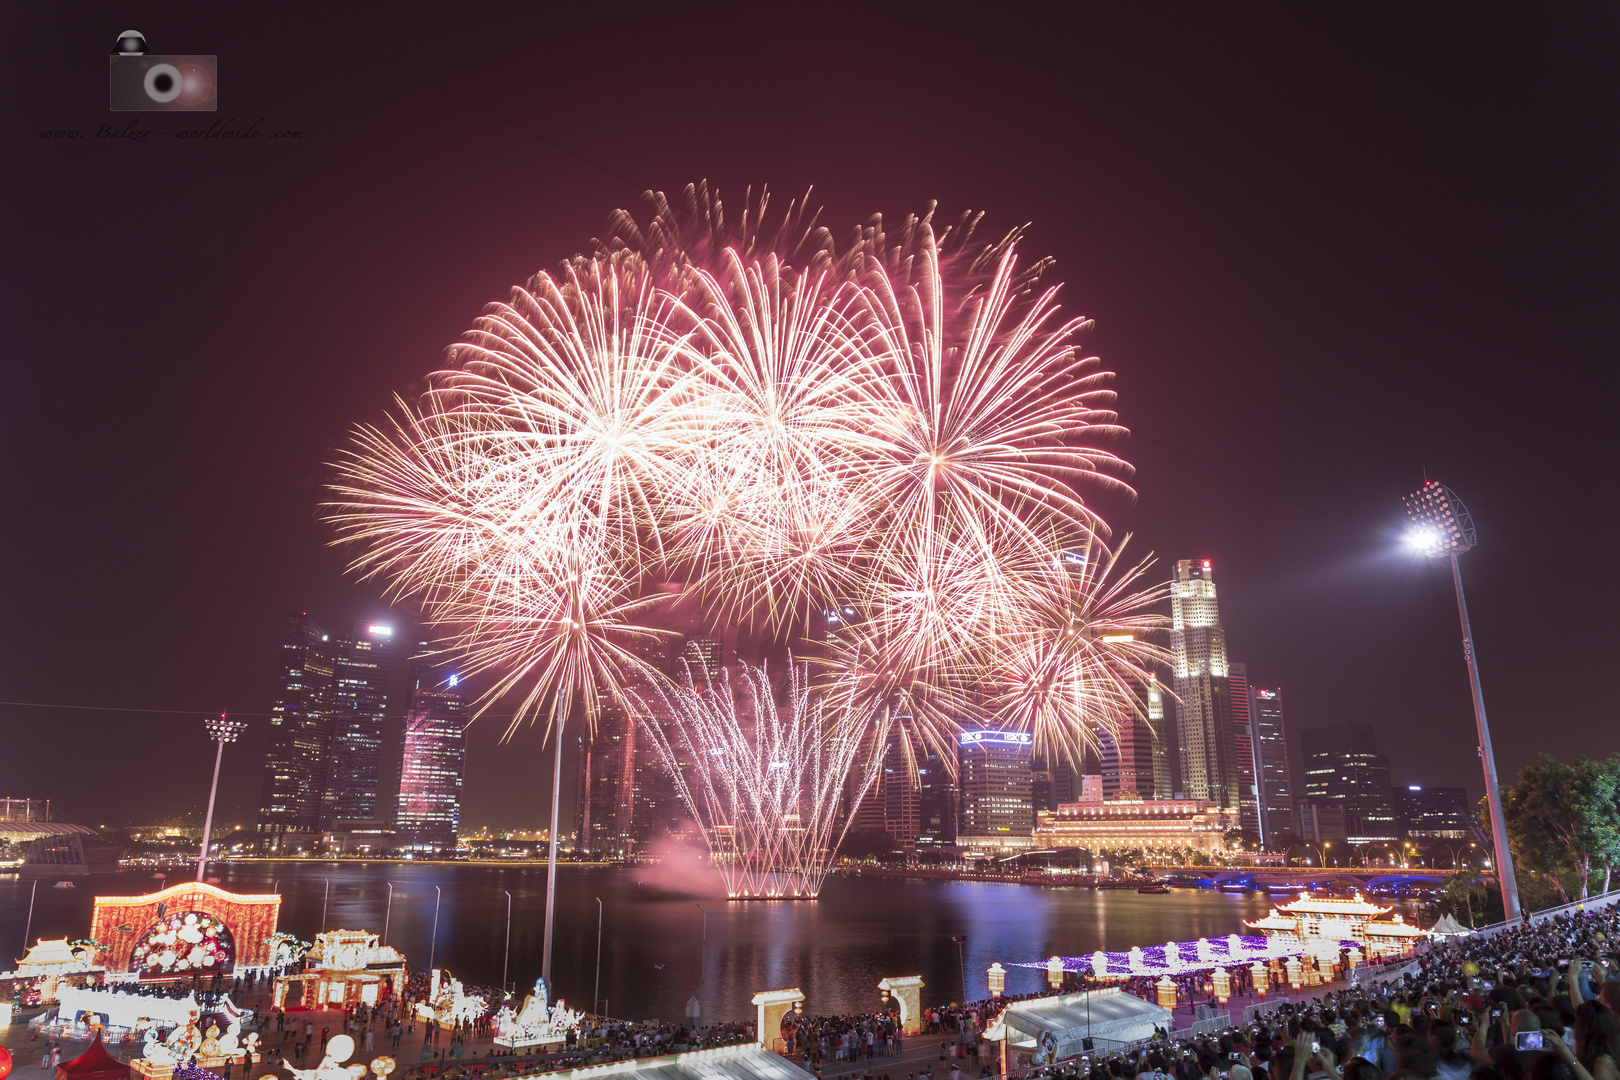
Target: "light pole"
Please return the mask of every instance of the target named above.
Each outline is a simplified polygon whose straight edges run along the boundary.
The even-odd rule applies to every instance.
[[[596,1010],[600,987],[600,965],[603,919],[603,907],[601,898],[595,898],[599,908],[599,917],[596,962],[595,985],[593,991],[593,1014]]]
[[[439,917],[440,903],[442,896],[440,886],[435,885],[436,898],[435,903],[435,910],[430,947],[430,956],[429,971],[432,972],[434,958],[436,954],[436,936]]]
[[[323,906],[322,917],[320,925],[322,933],[325,931],[327,911],[328,907],[330,883],[329,878],[323,878],[324,883],[323,898]]]
[[[959,956],[959,963],[962,985],[963,1003],[967,1002],[968,998],[965,976],[965,968],[964,947],[967,935],[952,935],[951,939],[957,945]]]
[[[657,1020],[657,1026],[661,1028],[662,1005],[663,983],[663,976],[664,964],[660,963],[654,965],[659,977],[658,1001]]]
[[[694,1002],[700,1002],[706,973],[706,911],[700,903],[695,904],[702,914],[702,944],[700,952],[700,971],[697,995],[694,995]],[[697,1015],[701,1016],[700,1007]]]
[[[506,897],[506,915],[505,942],[503,954],[503,969],[502,988],[503,1000],[507,992],[507,980],[509,961],[510,933],[510,923],[512,898],[509,890],[503,890]]]
[[[550,825],[546,904],[543,945],[542,976],[545,982],[548,997],[554,997],[551,978],[551,968],[558,845],[558,836],[563,735],[563,719],[559,716],[554,718],[554,729],[555,751]]]
[[[1476,532],[1469,512],[1453,491],[1436,481],[1426,481],[1422,488],[1404,500],[1415,527],[1411,537],[1412,546],[1430,558],[1449,558],[1463,636],[1464,654],[1468,669],[1499,877],[1506,919],[1511,923],[1521,919],[1521,909],[1501,801],[1477,661],[1461,577],[1458,556],[1476,547]]]
[[[386,945],[388,936],[389,925],[391,917],[391,905],[394,888],[391,882],[385,882],[388,888],[388,897],[385,909],[385,927],[382,938],[382,944]]]
[[[224,745],[235,740],[247,726],[246,722],[228,719],[226,714],[222,712],[216,717],[207,717],[204,722],[209,735],[217,742],[216,758],[206,815],[201,848],[197,867],[196,882],[203,882],[210,847],[213,814]]]

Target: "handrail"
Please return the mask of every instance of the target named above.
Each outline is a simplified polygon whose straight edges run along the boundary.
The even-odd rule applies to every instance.
[[[1517,928],[1527,924],[1534,925],[1564,914],[1610,906],[1620,901],[1620,887],[1605,893],[1570,902],[1570,903],[1532,913],[1527,913],[1523,920],[1515,922],[1503,921],[1475,929],[1471,932],[1485,936],[1493,936],[1505,930]]]

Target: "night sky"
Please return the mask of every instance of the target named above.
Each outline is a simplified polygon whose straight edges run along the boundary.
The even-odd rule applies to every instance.
[[[221,814],[248,824],[256,807],[281,617],[306,609],[331,629],[390,614],[376,587],[351,581],[316,514],[327,466],[349,429],[415,388],[488,301],[603,234],[611,210],[706,177],[732,203],[764,185],[783,203],[812,187],[836,233],[876,212],[984,210],[990,231],[1032,223],[1024,251],[1055,255],[1065,310],[1096,318],[1087,345],[1115,372],[1139,498],[1097,504],[1134,550],[1213,560],[1230,652],[1260,685],[1282,685],[1291,727],[1371,721],[1401,783],[1482,785],[1450,576],[1398,548],[1403,496],[1429,475],[1454,487],[1475,515],[1481,546],[1463,560],[1498,759],[1508,777],[1542,751],[1606,756],[1620,748],[1612,685],[1620,578],[1612,571],[1620,231],[1620,8],[1597,5],[979,5],[736,7],[598,5],[264,6],[100,4],[5,6],[1,178],[0,483],[3,487],[0,700],[109,710],[0,706],[0,795],[45,797],[86,825],[149,822],[201,807],[212,753],[198,717],[225,708],[255,725],[227,754]],[[124,28],[140,29],[154,52],[218,54],[221,110],[214,114],[109,114],[104,59]],[[548,760],[534,731],[501,749],[498,722],[471,731],[464,823],[532,827],[541,821]],[[257,139],[179,139],[219,119]],[[135,119],[146,140],[96,137]]]

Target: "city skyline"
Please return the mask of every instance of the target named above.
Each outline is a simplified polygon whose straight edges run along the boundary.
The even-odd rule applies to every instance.
[[[1223,591],[1222,624],[1255,685],[1285,687],[1291,725],[1373,722],[1399,780],[1482,790],[1450,580],[1400,549],[1401,500],[1427,473],[1456,489],[1476,516],[1481,542],[1463,566],[1502,780],[1534,760],[1550,717],[1593,757],[1619,749],[1601,679],[1567,671],[1566,638],[1610,652],[1613,620],[1543,551],[1577,504],[1602,534],[1617,511],[1589,498],[1616,436],[1592,393],[1618,333],[1609,316],[1616,163],[1588,133],[1613,127],[1612,21],[1596,13],[1484,12],[1466,22],[1419,12],[1393,37],[1373,16],[1182,13],[1162,26],[1100,11],[986,30],[984,81],[882,68],[839,87],[750,48],[740,26],[720,31],[744,70],[721,73],[674,47],[598,100],[581,55],[534,66],[520,43],[605,33],[606,15],[522,13],[499,40],[443,11],[410,28],[344,17],[311,30],[295,9],[146,29],[158,44],[220,54],[228,111],[309,132],[296,144],[99,140],[107,90],[71,74],[119,31],[88,9],[19,10],[13,32],[34,44],[16,76],[52,92],[26,98],[16,119],[14,265],[22,266],[4,331],[16,378],[3,425],[8,503],[27,519],[7,535],[8,585],[0,720],[12,734],[0,789],[49,798],[84,821],[198,812],[192,783],[154,785],[129,797],[75,791],[36,766],[60,753],[65,733],[125,745],[125,767],[145,777],[206,770],[211,749],[196,719],[225,710],[251,726],[224,754],[220,814],[250,821],[268,742],[280,613],[309,607],[331,627],[384,619],[417,641],[408,611],[390,611],[380,589],[347,581],[315,511],[342,433],[430,372],[487,301],[602,234],[613,209],[707,176],[726,194],[769,183],[779,205],[813,187],[835,219],[983,209],[987,229],[1029,225],[1028,251],[1055,257],[1065,308],[1097,320],[1084,342],[1115,372],[1138,500],[1104,500],[1107,520],[1141,552],[1213,560]],[[533,774],[550,774],[537,731],[502,747],[493,715],[469,732],[467,821],[536,822]],[[668,100],[650,89],[685,81],[695,101],[728,101],[741,74],[774,88],[737,117]],[[269,41],[295,40],[334,73],[319,93],[271,65]],[[422,167],[472,146],[501,149],[505,166],[446,182]],[[434,60],[476,73],[454,103],[414,81],[429,39]],[[1495,417],[1539,415],[1535,453],[1480,434]],[[953,47],[946,32],[879,12],[866,28],[880,39],[921,32],[925,46]],[[86,270],[122,283],[85,310]],[[1524,152],[1501,158],[1497,134],[1506,120],[1523,132]],[[825,151],[854,132],[881,131],[850,156]],[[1036,106],[1011,107],[985,85],[1017,85]],[[655,29],[680,44],[694,32],[658,18]],[[64,128],[86,132],[76,143],[37,137]],[[1103,44],[1074,65],[1073,41]]]

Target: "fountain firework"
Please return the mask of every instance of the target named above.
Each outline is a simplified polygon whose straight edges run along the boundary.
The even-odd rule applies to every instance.
[[[641,724],[673,781],[678,795],[696,820],[730,899],[814,899],[819,892],[848,821],[840,822],[839,805],[846,778],[856,771],[862,791],[880,766],[872,759],[861,760],[865,734],[861,726],[827,714],[820,702],[812,700],[804,666],[790,664],[781,706],[777,705],[766,666],[742,666],[738,672],[739,696],[726,672],[700,686],[688,671],[682,685],[654,684],[658,704],[637,700]],[[666,718],[676,734],[672,739],[663,722]]]

